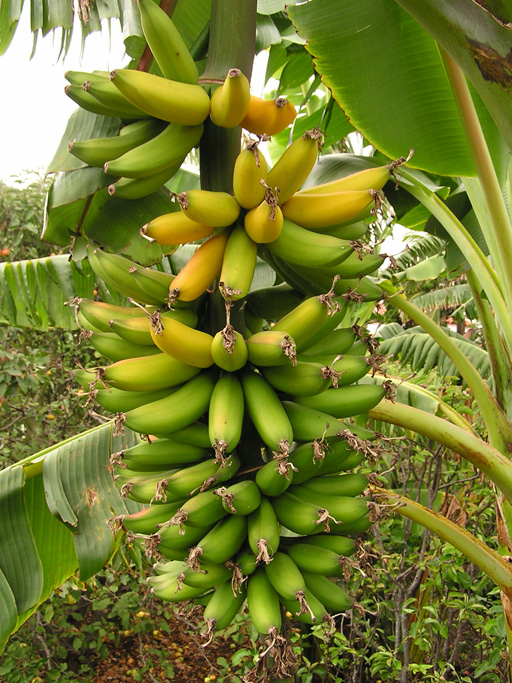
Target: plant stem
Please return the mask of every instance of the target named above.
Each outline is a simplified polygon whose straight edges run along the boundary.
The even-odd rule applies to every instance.
[[[496,552],[470,533],[439,514],[403,496],[379,487],[371,487],[371,491],[378,502],[384,502],[393,506],[396,512],[420,524],[456,548],[485,573],[505,594],[508,598],[512,600],[512,567]]]
[[[369,418],[397,425],[416,432],[425,436],[436,442],[444,445],[470,462],[488,477],[504,495],[512,503],[512,462],[495,448],[477,437],[443,419],[416,408],[384,399],[376,407],[369,411]]]
[[[456,366],[465,382],[466,382],[479,406],[493,446],[504,452],[508,451],[506,445],[512,443],[512,429],[509,422],[486,383],[465,355],[442,329],[442,328],[413,304],[402,294],[390,294],[387,301],[405,313],[420,326],[435,340]]]
[[[465,76],[454,60],[443,48],[439,47],[440,52],[462,120],[475,163],[479,180],[484,194],[489,220],[488,228],[491,234],[485,235],[488,244],[492,251],[492,261],[499,274],[500,280],[506,294],[505,299],[512,303],[512,270],[509,266],[512,262],[512,227],[492,160],[469,89]]]

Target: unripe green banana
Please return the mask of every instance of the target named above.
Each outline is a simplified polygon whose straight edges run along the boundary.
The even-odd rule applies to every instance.
[[[260,568],[249,576],[247,587],[247,601],[250,618],[252,623],[259,633],[266,634],[279,632],[282,624],[280,603],[277,591],[275,590],[267,576],[264,569]]]
[[[117,334],[111,333],[95,332],[87,339],[95,350],[110,361],[115,362],[132,358],[160,354],[160,350],[154,345],[151,346],[134,344],[125,340],[120,338]]]
[[[140,473],[140,472],[133,473],[126,469],[121,469],[118,467],[115,472],[117,478],[115,481],[116,485],[120,490],[121,497],[127,497],[140,503],[149,504],[168,503],[182,499],[186,494],[176,495],[178,496],[167,495],[165,490],[167,478],[181,471],[174,469],[161,471]]]
[[[321,494],[345,496],[357,496],[362,493],[368,484],[368,479],[366,475],[359,473],[344,474],[314,477],[299,485],[290,488],[290,492],[301,497],[301,491],[307,490]]]
[[[188,465],[199,461],[205,458],[209,452],[209,449],[199,447],[164,438],[149,441],[142,441],[136,445],[123,451],[123,461],[131,470],[144,467],[159,465],[163,468],[170,469],[176,467],[184,467]]]
[[[290,555],[282,552],[276,552],[273,557],[272,561],[264,567],[266,575],[274,588],[280,596],[288,600],[292,600],[297,599],[297,593],[304,593],[305,589],[305,583],[300,570]]]
[[[142,178],[153,176],[182,162],[190,150],[198,143],[203,131],[203,125],[182,125],[171,123],[165,127],[163,131],[147,142],[142,144],[112,161],[107,162],[104,167],[105,172],[111,175],[132,178]]]
[[[162,304],[168,304],[169,298],[169,289],[172,287],[175,276],[169,273],[162,272],[154,269],[146,268],[140,268],[132,271],[131,275],[140,289],[147,294],[156,299]]]
[[[130,515],[124,515],[122,518],[122,525],[127,529],[133,533],[150,535],[158,532],[159,525],[169,520],[179,507],[185,501],[175,501],[171,503],[150,506]]]
[[[240,153],[235,162],[233,176],[233,187],[234,195],[238,203],[242,208],[251,209],[257,206],[263,201],[265,194],[265,189],[264,185],[267,175],[267,163],[264,156],[258,150],[259,142],[250,142]]]
[[[85,71],[73,70],[69,70],[65,72],[64,76],[66,80],[73,85],[83,86],[86,81],[95,80],[102,80],[109,81],[109,72],[105,71],[95,70],[91,72]]]
[[[308,537],[307,537],[306,541],[308,545],[329,550],[340,556],[348,557],[353,555],[357,549],[356,543],[353,539],[343,536],[338,536],[330,534],[320,534]]]
[[[345,462],[350,459],[354,452],[345,439],[335,437],[322,440],[304,443],[299,446],[292,451],[289,457],[289,462],[294,468],[293,482],[296,486],[312,478],[329,473],[333,473],[342,471],[346,469]]]
[[[112,387],[107,389],[97,389],[94,394],[94,399],[102,408],[113,413],[124,413],[160,400],[170,396],[175,390],[175,388],[162,389],[154,391],[146,391],[142,392],[132,391],[126,391]]]
[[[166,125],[154,118],[135,122],[125,126],[123,135],[103,138],[94,138],[86,140],[73,140],[68,146],[68,151],[76,157],[90,166],[103,168],[106,162],[117,158],[123,154],[148,141],[160,133]]]
[[[174,516],[169,521],[170,525],[182,525],[185,521],[190,526],[198,526],[203,527],[209,524],[215,523],[224,517],[227,513],[224,508],[220,499],[213,489],[199,493],[186,500],[175,512]]]
[[[214,124],[221,127],[232,128],[239,125],[248,112],[250,99],[250,85],[246,76],[238,68],[233,68],[228,71],[226,78],[223,84],[216,88],[211,97],[211,107],[210,116]]]
[[[239,568],[243,576],[247,576],[253,573],[257,568],[259,564],[256,555],[248,548],[244,548],[234,557],[234,562]]]
[[[163,75],[167,79],[193,84],[198,84],[198,72],[197,67],[184,41],[169,15],[152,0],[138,0],[138,5],[143,33],[150,49]]]
[[[108,186],[108,192],[110,196],[114,196],[126,199],[136,200],[149,195],[157,191],[180,169],[183,159],[178,161],[174,164],[157,173],[140,178],[133,178],[123,177]]]
[[[231,514],[245,516],[255,511],[261,503],[261,494],[259,489],[255,482],[251,480],[244,480],[225,488],[216,489],[214,493],[222,499],[222,504],[225,511]]]
[[[191,424],[167,434],[166,437],[179,442],[196,446],[207,449],[211,449],[211,443],[209,437],[208,425],[201,422],[192,422]]]
[[[338,328],[317,340],[314,339],[304,346],[302,352],[302,357],[318,356],[333,357],[347,353],[358,337],[352,327]]]
[[[271,329],[255,333],[249,337],[246,341],[248,353],[248,359],[253,365],[267,367],[281,365],[289,365],[295,363],[296,355],[296,345],[294,339],[285,331]]]
[[[280,495],[289,487],[293,480],[294,470],[286,465],[284,471],[280,468],[277,460],[273,459],[263,465],[257,472],[255,479],[256,484],[264,495],[272,497]]]
[[[294,620],[298,620],[310,625],[322,623],[322,621],[329,615],[324,605],[310,592],[306,586],[305,597],[310,611],[302,612],[301,614],[301,603],[297,600],[288,600],[281,598],[282,603],[286,609],[292,616]]]
[[[333,236],[345,240],[357,240],[363,238],[368,231],[368,225],[364,220],[360,220],[353,223],[342,223],[337,225],[324,227],[320,229],[311,230],[316,234],[321,233]]]
[[[170,553],[166,554],[166,550],[177,551],[188,551],[192,546],[198,542],[214,527],[213,522],[203,527],[194,527],[185,523],[182,525],[162,526],[157,534],[159,542],[158,549],[166,557],[170,559],[176,559],[169,557]],[[183,559],[189,554],[185,552]]]
[[[268,244],[268,249],[275,255],[290,263],[313,268],[321,268],[342,263],[350,257],[353,252],[353,248],[348,241],[342,240],[332,236],[313,232],[299,226],[284,218],[282,230],[276,239]]]
[[[208,589],[203,587],[193,587],[185,585],[177,578],[171,575],[167,577],[149,577],[149,581],[152,587],[152,592],[160,599],[169,602],[180,602],[192,599],[203,594]],[[167,579],[164,581],[156,579]]]
[[[232,574],[229,568],[222,564],[216,564],[201,562],[201,571],[197,572],[193,571],[189,568],[185,568],[184,573],[184,585],[195,587],[202,587],[206,589],[211,589],[229,580]]]
[[[211,355],[214,362],[217,366],[229,373],[236,372],[246,365],[248,358],[248,351],[246,343],[241,333],[237,332],[231,325],[227,325],[224,329],[216,333],[211,344]]]
[[[257,245],[247,234],[243,226],[237,225],[232,232],[229,238],[225,249],[221,273],[219,279],[219,285],[222,294],[227,290],[231,299],[236,300],[245,297],[248,293],[252,283],[256,266],[257,254]]]
[[[314,396],[328,389],[332,382],[332,377],[323,371],[329,369],[320,363],[306,362],[297,361],[296,366],[282,366],[263,368],[261,370],[262,374],[272,387],[277,390],[285,393],[306,396]]]
[[[149,118],[144,114],[131,112],[115,110],[101,103],[88,92],[84,91],[83,86],[79,85],[69,84],[64,89],[65,94],[82,108],[87,111],[102,116],[122,119],[124,121],[134,121],[143,118]]]
[[[242,432],[242,426],[244,411],[244,395],[239,379],[230,372],[221,376],[217,381],[212,393],[209,408],[209,416],[208,425],[210,442],[214,448],[220,452],[220,456],[232,452],[240,440]]]
[[[280,530],[278,521],[272,504],[267,498],[262,497],[259,507],[247,517],[247,533],[249,545],[253,553],[255,553],[257,562],[262,562],[266,564],[271,561],[272,555],[278,550],[280,541]]]
[[[271,450],[286,456],[289,448],[293,441],[293,431],[289,420],[274,389],[268,383],[263,376],[251,369],[246,369],[241,372],[241,380],[247,412],[261,439]]]
[[[298,351],[313,337],[319,327],[324,324],[329,316],[337,312],[340,302],[334,301],[330,293],[323,295],[310,297],[304,301],[274,324],[272,331],[279,330],[285,332],[293,338]]]
[[[281,318],[296,307],[300,303],[304,300],[304,295],[296,290],[286,283],[282,283],[279,285],[253,290],[247,296],[247,307],[253,315],[266,320],[277,320]]]
[[[122,94],[118,89],[114,87],[110,80],[100,79],[93,79],[83,83],[83,89],[95,98],[102,105],[116,111],[122,111],[132,116],[137,116],[138,120],[149,116],[148,113],[142,110],[127,99]]]
[[[246,537],[247,531],[246,517],[234,515],[227,515],[216,524],[199,542],[197,546],[191,549],[186,563],[195,571],[200,571],[199,561],[205,561],[214,564],[220,564],[226,562],[235,554],[239,551]]]
[[[208,626],[214,629],[219,630],[225,629],[229,625],[241,608],[245,601],[246,597],[246,593],[245,588],[241,588],[235,598],[230,582],[225,581],[218,586],[214,592],[205,608],[203,616]]]
[[[147,405],[126,412],[126,424],[129,428],[144,434],[168,434],[187,426],[204,415],[207,411],[211,395],[215,384],[216,376],[212,373],[203,371],[167,397]]]
[[[303,572],[307,588],[329,611],[337,613],[344,612],[352,607],[354,601],[336,582],[331,580],[325,576],[308,572]]]
[[[316,440],[320,440],[324,437],[332,437],[342,432],[344,427],[334,416],[298,403],[293,401],[282,401],[281,403],[291,423],[295,440],[301,442],[312,442]]]
[[[361,414],[366,413],[378,404],[386,395],[386,389],[377,385],[362,385],[355,385],[343,386],[336,388],[332,388],[316,396],[295,396],[291,399],[302,405],[331,414],[337,418],[349,417]]]
[[[112,331],[127,341],[135,344],[155,347],[151,334],[151,321],[149,316],[131,319],[110,320],[110,327]],[[160,316],[164,322],[168,318],[172,318],[190,327],[195,327],[197,320],[197,315],[192,310],[185,308],[181,308],[165,312]]]
[[[130,306],[119,306],[99,301],[95,301],[84,298],[80,300],[78,309],[92,325],[102,332],[111,332],[110,322],[113,318],[122,319],[130,319],[137,318],[144,319],[146,316],[145,310],[140,307]]]
[[[215,459],[211,459],[184,467],[168,477],[165,489],[169,494],[175,498],[181,498],[193,495],[196,491],[202,492],[230,479],[237,471],[240,465],[239,460],[234,453],[227,459],[221,463]]]
[[[308,545],[309,537],[307,537],[304,543],[295,543],[286,548],[286,551],[293,560],[300,571],[308,571],[312,573],[321,574],[325,576],[341,576],[343,572],[344,557],[339,554],[329,549],[313,545]],[[339,539],[345,537],[335,537]]]

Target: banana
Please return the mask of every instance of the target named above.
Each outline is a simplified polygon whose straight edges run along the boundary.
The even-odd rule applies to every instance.
[[[100,375],[100,381],[104,380],[107,384],[119,389],[130,391],[151,391],[178,386],[186,382],[199,374],[201,369],[187,365],[164,353],[140,358],[134,358],[118,361],[104,368]]]
[[[121,111],[115,110],[102,104],[88,92],[84,90],[82,84],[79,85],[69,84],[64,89],[65,94],[83,109],[95,114],[107,117],[119,118],[125,121],[132,121],[148,117],[140,112],[132,113],[125,110]]]
[[[303,443],[292,451],[289,458],[290,464],[294,467],[293,484],[298,485],[320,475],[324,475],[341,472],[346,469],[345,462],[352,461],[353,451],[346,440],[339,437],[332,437],[325,440],[319,439],[315,441]]]
[[[248,293],[252,283],[256,266],[257,256],[257,245],[249,236],[242,225],[237,225],[231,233],[227,242],[223,259],[221,272],[219,278],[219,286],[222,293],[226,287],[229,292],[231,300],[236,300],[245,297]]]
[[[238,444],[241,438],[244,409],[244,394],[239,380],[234,374],[228,373],[221,376],[217,381],[210,399],[208,425],[210,442],[221,458],[227,453],[231,453]]]
[[[149,346],[155,346],[151,336],[151,321],[149,316],[127,319],[115,319],[110,320],[110,329],[123,339],[134,344]],[[184,308],[165,311],[161,316],[163,321],[169,318],[175,319],[191,328],[195,327],[197,320],[197,315],[191,309]]]
[[[296,402],[286,400],[281,402],[284,409],[291,423],[295,440],[301,442],[311,442],[322,439],[324,437],[333,437],[340,433],[343,429],[342,424],[332,415]]]
[[[171,306],[176,300],[185,301],[193,301],[203,294],[212,284],[221,271],[224,254],[230,231],[223,231],[202,243],[175,278],[170,289],[169,300]]]
[[[316,357],[314,356],[333,357],[347,353],[357,339],[357,335],[352,327],[347,327],[334,330],[327,335],[324,335],[318,339],[314,338],[304,345],[301,354],[303,358]]]
[[[251,480],[243,480],[227,488],[223,487],[215,490],[215,494],[221,498],[223,507],[226,512],[237,515],[245,516],[255,511],[259,506],[261,502],[261,494],[259,489],[255,482]]]
[[[328,226],[318,229],[310,228],[310,230],[316,234],[321,233],[339,238],[345,240],[357,240],[363,238],[368,231],[368,225],[364,220],[360,220],[353,223],[344,223],[332,226]]]
[[[167,79],[193,84],[198,84],[198,69],[184,41],[169,15],[152,0],[137,0],[140,15],[142,31],[155,60],[163,75]]]
[[[330,534],[317,534],[319,535],[310,536],[304,541],[310,546],[329,550],[340,556],[350,557],[357,551],[357,545],[353,539],[343,536],[338,536]]]
[[[244,218],[244,224],[245,230],[250,238],[257,244],[266,244],[272,242],[278,238],[282,230],[283,224],[283,214],[278,202],[277,194],[268,186],[265,189],[264,199],[258,205],[247,212]]]
[[[198,488],[200,493],[210,488],[219,483],[226,481],[234,475],[238,469],[240,464],[238,458],[233,454],[221,464],[213,458],[177,470],[166,477],[165,493],[175,499],[179,499],[192,495]]]
[[[274,588],[281,597],[288,600],[300,599],[297,594],[301,594],[303,599],[306,586],[300,570],[290,555],[282,552],[276,552],[271,563],[265,565],[264,570],[268,579]]]
[[[131,178],[123,177],[108,186],[108,192],[110,196],[114,196],[126,199],[136,200],[156,192],[160,188],[180,169],[183,159],[177,161],[175,164],[157,173],[141,178]]]
[[[332,292],[328,292],[327,294],[309,297],[302,302],[295,308],[275,323],[272,328],[272,331],[282,331],[291,336],[295,342],[298,352],[315,335],[319,327],[327,321],[328,317],[340,312],[344,310],[344,305],[333,299]]]
[[[255,479],[256,484],[262,493],[267,496],[272,497],[280,495],[289,487],[293,480],[294,470],[288,467],[283,471],[279,467],[279,462],[273,459],[266,463],[257,471]]]
[[[256,556],[250,549],[246,547],[241,550],[234,558],[234,563],[239,567],[241,572],[243,576],[247,576],[251,574],[255,571],[258,566],[258,562]]]
[[[154,269],[141,267],[135,270],[132,270],[131,275],[139,289],[149,296],[157,300],[162,304],[167,304],[169,297],[169,290],[175,278],[174,275]]]
[[[247,517],[247,535],[249,547],[256,556],[255,563],[261,562],[268,564],[272,559],[273,554],[278,550],[280,542],[280,527],[272,504],[266,497],[262,497],[258,508]]]
[[[115,176],[134,178],[146,178],[172,168],[175,173],[177,163],[181,164],[191,149],[198,143],[203,131],[203,125],[180,125],[171,123],[166,126],[163,131],[151,139],[117,158],[104,164],[104,172]]]
[[[226,78],[223,84],[216,88],[211,97],[211,106],[210,115],[211,119],[215,125],[226,128],[232,128],[239,125],[247,114],[249,108],[250,98],[250,85],[246,76],[242,73],[240,69],[234,68],[228,71]]]
[[[125,112],[129,115],[138,117],[139,119],[146,118],[151,115],[145,112],[125,98],[121,92],[108,80],[102,79],[93,79],[86,81],[83,85],[83,90],[93,96],[100,104],[113,110]]]
[[[238,332],[230,325],[226,325],[224,329],[218,332],[213,338],[211,348],[211,354],[214,362],[217,366],[230,373],[234,372],[242,368],[246,364],[248,357],[248,351],[246,343],[242,335]]]
[[[303,572],[303,576],[306,583],[307,588],[329,611],[337,613],[344,612],[352,607],[354,601],[336,582],[331,580],[327,577],[309,572]]]
[[[341,576],[343,573],[343,556],[329,549],[313,545],[309,545],[309,537],[307,537],[304,543],[296,543],[286,548],[286,551],[299,569],[326,576]],[[346,537],[334,537],[343,539]],[[311,539],[316,538],[313,535]]]
[[[114,362],[131,358],[155,355],[161,352],[156,346],[142,345],[134,344],[123,339],[113,333],[94,332],[88,339],[89,342],[97,352],[109,360]]]
[[[190,366],[201,368],[207,368],[213,365],[211,350],[213,338],[210,334],[190,327],[172,318],[165,318],[157,328],[151,327],[150,334],[156,346],[168,356]]]
[[[256,366],[262,366],[266,367],[271,366],[295,364],[296,360],[296,346],[294,341],[287,332],[272,329],[259,332],[252,335],[246,340],[248,355],[248,360]]]
[[[272,451],[278,453],[280,457],[285,458],[293,441],[293,431],[289,420],[274,389],[268,383],[261,374],[246,368],[241,374],[241,381],[247,412],[261,439]]]
[[[162,122],[152,119],[133,122],[123,128],[124,134],[105,138],[96,138],[85,140],[72,140],[68,146],[68,151],[82,161],[91,166],[103,168],[104,164],[108,161],[115,159],[134,148],[148,141],[160,133],[166,125]]]
[[[274,389],[285,393],[306,396],[311,396],[316,395],[326,390],[331,386],[332,382],[331,376],[322,372],[326,368],[321,363],[297,361],[296,366],[282,366],[261,368],[261,372],[265,378]]]
[[[382,265],[384,258],[381,254],[368,253],[361,256],[354,250],[348,257],[338,264],[329,269],[329,264],[325,264],[327,267],[324,274],[333,276],[338,275],[343,279],[352,279],[366,276],[371,274],[378,270]],[[308,263],[303,265],[309,267]]]
[[[165,398],[169,396],[174,392],[174,388],[155,390],[157,391],[146,391],[142,392],[121,390],[112,387],[107,389],[98,389],[93,392],[94,399],[101,407],[110,412],[115,413],[123,413],[147,405]]]
[[[245,516],[232,515],[228,515],[216,523],[216,524],[199,542],[197,546],[191,549],[186,562],[193,571],[200,572],[200,566],[199,561],[205,561],[214,564],[220,564],[226,562],[235,554],[240,550],[247,534],[247,524]]]
[[[292,615],[294,620],[296,619],[310,625],[316,623],[321,623],[328,617],[328,613],[324,605],[312,594],[310,590],[306,587],[305,592],[305,597],[309,610],[301,613],[301,604],[298,599],[290,600],[281,598],[282,603],[288,612]]]
[[[210,112],[210,98],[200,85],[185,83],[168,79],[147,72],[130,69],[118,69],[111,72],[110,77],[112,83],[119,92],[135,107],[149,115],[159,119],[184,126],[194,127],[202,124]]]
[[[358,473],[344,474],[315,477],[304,482],[298,486],[294,486],[290,488],[289,492],[294,494],[300,496],[302,491],[318,492],[320,494],[347,496],[358,496],[367,486],[368,480],[366,475]]]
[[[160,524],[167,522],[175,513],[183,501],[175,501],[171,503],[150,506],[130,515],[124,515],[122,519],[122,526],[134,533],[151,535],[157,532]]]
[[[249,576],[247,587],[247,601],[250,619],[253,625],[260,634],[279,633],[282,624],[281,609],[278,594],[268,578],[264,569],[259,567],[254,573]]]
[[[205,414],[208,409],[210,399],[215,383],[215,374],[203,371],[195,377],[187,382],[167,397],[156,401],[146,406],[141,406],[126,413],[126,426],[142,434],[168,434],[187,426]]]
[[[246,146],[240,153],[235,162],[233,174],[233,189],[235,198],[240,206],[245,209],[251,209],[257,206],[264,200],[265,192],[265,184],[267,176],[267,163],[264,156],[259,152],[258,147],[260,140],[256,141],[247,141]]]
[[[236,596],[233,594],[233,590],[230,583],[226,581],[218,586],[213,593],[208,603],[205,608],[203,616],[207,624],[208,630],[223,630],[229,625],[240,610],[246,599],[246,589],[241,587]]]
[[[80,300],[78,309],[92,325],[102,332],[111,332],[110,322],[113,318],[122,319],[140,318],[144,320],[145,312],[141,307],[120,306],[84,298]]]
[[[149,466],[160,466],[163,468],[170,469],[176,467],[184,467],[192,463],[198,462],[207,456],[209,449],[202,448],[194,445],[185,444],[169,439],[164,438],[140,443],[123,451],[123,462],[128,468],[133,470]]]
[[[304,134],[295,139],[282,155],[274,166],[269,172],[267,178],[267,185],[279,188],[278,196],[280,205],[284,203],[296,193],[309,175],[315,164],[323,142],[323,133],[317,128],[306,130]]]
[[[174,516],[169,520],[169,525],[182,525],[185,521],[190,526],[198,526],[203,527],[217,522],[224,517],[227,513],[222,504],[221,500],[214,490],[210,490],[199,493],[186,500],[175,512]]]
[[[351,385],[332,388],[316,396],[295,396],[291,399],[300,404],[316,410],[328,413],[338,418],[351,417],[357,415],[366,413],[378,404],[386,395],[386,389],[381,386],[375,385],[362,385]]]
[[[140,233],[153,241],[162,245],[178,245],[202,239],[211,235],[214,231],[215,227],[211,225],[203,223],[199,223],[190,219],[184,211],[175,211],[171,213],[164,214],[155,218],[143,226]]]
[[[88,258],[92,268],[97,276],[103,280],[109,289],[113,289],[124,296],[129,297],[135,301],[142,304],[157,305],[160,303],[158,299],[146,294],[137,284],[130,274],[130,269],[138,266],[134,262],[118,254],[114,254],[108,253],[100,249],[96,249],[89,244],[87,250]]]
[[[314,233],[293,223],[285,218],[280,235],[273,241],[269,243],[268,248],[271,252],[284,260],[297,265],[308,266],[314,268],[322,268],[326,266],[340,264],[348,259],[353,252],[353,247],[347,242],[332,236],[321,233]]]
[[[183,582],[184,586],[201,587],[205,589],[211,589],[227,581],[231,577],[232,573],[228,567],[223,564],[201,563],[201,568],[200,572],[195,572],[188,568],[182,572],[184,576]]]
[[[287,491],[281,495],[290,499],[303,501],[305,505],[317,506],[324,510],[327,510],[326,520],[327,524],[329,519],[333,520],[335,528],[331,528],[331,533],[339,533],[345,536],[346,530],[350,528],[351,524],[363,519],[368,518],[368,508],[366,500],[362,498],[356,498],[349,496],[331,495],[310,490],[299,485],[299,487],[294,487],[294,493]],[[280,498],[274,498],[274,506]],[[279,519],[279,513],[276,507],[276,513]]]
[[[165,489],[167,478],[181,470],[174,470],[138,473],[131,473],[127,470],[121,470],[117,467],[115,484],[120,490],[121,497],[129,497],[130,499],[140,503],[148,504],[167,503],[184,497],[182,496],[167,496]]]
[[[166,554],[165,549],[176,551],[188,551],[194,544],[198,542],[214,527],[214,523],[210,523],[203,527],[194,527],[184,523],[182,526],[176,525],[171,526],[165,525],[160,528],[157,535],[157,539],[159,542],[158,550],[167,558],[170,553]],[[183,560],[188,555],[184,552]]]
[[[199,422],[192,422],[192,423],[169,434],[164,438],[170,438],[181,443],[192,445],[207,449],[211,449],[211,445],[209,437],[208,427],[206,424]]]
[[[201,587],[193,587],[185,585],[176,577],[169,576],[165,582],[158,582],[154,580],[158,577],[149,577],[148,581],[150,582],[152,592],[161,600],[169,602],[180,602],[192,599],[201,595],[206,592],[207,588]]]
[[[284,217],[305,228],[322,228],[344,222],[353,222],[357,216],[374,202],[375,193],[370,190],[354,190],[320,194],[296,194],[282,205],[282,209]]]
[[[251,95],[250,99],[248,112],[240,124],[244,128],[248,131],[257,135],[275,135],[285,129],[295,120],[297,113],[294,106],[286,98],[282,97],[272,100],[265,100]]]
[[[247,308],[251,313],[257,317],[268,320],[276,320],[281,318],[293,309],[304,300],[304,295],[284,282],[278,285],[256,289],[248,293],[247,298]]]
[[[232,225],[238,218],[240,211],[240,207],[234,197],[226,192],[197,189],[178,194],[176,197],[181,209],[188,218],[197,222],[211,225],[215,227],[224,227]]]
[[[342,191],[367,190],[368,189],[381,190],[391,177],[391,170],[389,165],[377,166],[362,170],[354,173],[325,183],[300,190],[298,194],[321,194]],[[396,167],[396,162],[393,167]]]
[[[83,86],[84,83],[89,80],[109,80],[109,72],[96,70],[92,72],[73,70],[69,70],[65,72],[64,76],[66,80],[73,85]]]

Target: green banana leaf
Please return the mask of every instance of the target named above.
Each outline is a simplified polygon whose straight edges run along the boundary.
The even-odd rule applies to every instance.
[[[78,327],[75,320],[74,308],[64,304],[75,297],[94,298],[95,277],[86,261],[78,265],[68,259],[68,255],[58,255],[32,260],[0,263],[0,322],[19,327],[29,327],[33,329],[46,330],[51,327],[74,329]]]
[[[409,166],[448,176],[470,176],[476,174],[474,165],[437,45],[427,31],[393,0],[346,0],[336,3],[329,0],[316,0],[290,7],[288,11],[300,35],[307,40],[306,48],[313,57],[316,69],[354,126],[379,150],[389,158],[405,157],[412,148],[414,153]],[[501,168],[508,162],[505,144],[489,114],[475,93],[476,104],[495,163]]]
[[[79,569],[81,580],[86,580],[106,564],[114,552],[116,537],[106,524],[113,515],[126,514],[140,509],[140,505],[121,499],[107,468],[111,454],[135,444],[135,435],[127,429],[123,436],[113,436],[113,423],[109,422],[43,451],[1,471],[0,476],[0,649],[4,646],[9,636],[49,597],[51,593]]]

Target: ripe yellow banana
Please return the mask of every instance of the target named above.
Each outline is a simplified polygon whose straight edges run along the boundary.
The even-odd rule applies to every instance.
[[[386,165],[384,166],[377,166],[362,170],[346,176],[318,185],[299,190],[299,194],[321,194],[342,191],[367,190],[368,189],[381,190],[390,178],[390,167]]]
[[[141,25],[147,43],[162,73],[165,78],[186,83],[198,84],[198,69],[184,41],[169,15],[156,3],[152,0],[138,0],[137,4],[140,13]]]
[[[168,356],[176,359],[189,366],[200,368],[207,368],[214,364],[211,352],[212,338],[210,334],[190,327],[172,318],[162,319],[162,324],[158,326],[157,332],[153,326],[150,330],[151,336],[156,346]]]
[[[177,194],[176,198],[181,208],[190,219],[200,223],[211,225],[215,227],[224,227],[232,225],[237,219],[240,212],[240,207],[234,197],[226,192],[203,190],[199,189]]]
[[[211,107],[210,116],[214,124],[221,127],[230,128],[238,126],[247,114],[249,108],[250,96],[250,85],[246,76],[242,73],[240,69],[234,68],[228,71],[226,78],[223,84],[214,91],[211,97]]]
[[[267,186],[263,201],[256,207],[248,211],[244,219],[244,226],[247,233],[254,242],[258,244],[263,244],[272,242],[278,238],[281,232],[283,225],[283,213],[279,204],[275,193]]]
[[[284,217],[307,229],[316,229],[354,220],[357,216],[374,202],[375,192],[371,190],[353,190],[319,194],[312,193],[296,194],[283,204],[282,209]]]
[[[241,122],[241,126],[250,132],[259,135],[274,135],[280,132],[293,122],[296,117],[297,113],[294,106],[285,98],[281,97],[274,100],[265,100],[251,95],[247,114]]]
[[[169,297],[169,301],[171,305],[177,300],[184,301],[193,301],[203,294],[210,287],[221,271],[224,254],[230,231],[224,231],[206,240],[201,244],[187,263],[174,279],[171,286]]]
[[[141,234],[146,237],[155,242],[162,245],[177,245],[196,241],[209,236],[214,232],[215,227],[208,224],[199,223],[190,219],[183,211],[175,211],[175,212],[164,214],[153,219],[141,228]]]
[[[167,79],[147,72],[130,69],[117,69],[110,74],[111,81],[118,90],[131,104],[147,114],[166,121],[186,126],[195,126],[203,123],[210,111],[210,98],[201,86]]]
[[[283,204],[297,192],[308,176],[315,164],[323,141],[323,136],[319,128],[314,128],[295,139],[278,160],[275,165],[268,173],[266,182],[270,187],[279,189],[278,196],[279,203]]]
[[[233,177],[233,187],[234,195],[238,203],[242,208],[251,209],[257,206],[263,201],[265,194],[265,184],[267,176],[267,163],[263,154],[258,151],[259,140],[257,141],[248,141],[245,148],[239,154],[235,162]]]

